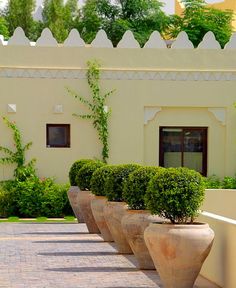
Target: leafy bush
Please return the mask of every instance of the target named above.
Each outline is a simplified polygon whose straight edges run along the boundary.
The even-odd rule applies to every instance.
[[[0,217],[4,217],[4,218],[8,217],[12,215],[17,215],[19,214],[18,203],[18,198],[19,198],[16,187],[16,181],[10,180],[8,181],[4,181],[0,183]]]
[[[76,181],[76,177],[79,171],[83,166],[84,165],[90,163],[88,162],[92,162],[95,160],[89,159],[82,159],[75,161],[72,165],[69,171],[69,179],[71,186],[75,186],[77,185]]]
[[[131,173],[142,166],[135,164],[125,164],[123,165],[112,166],[112,171],[107,179],[105,183],[105,194],[107,197],[109,201],[113,201],[122,202],[123,200],[122,194],[123,192],[123,184],[125,180],[129,175]]]
[[[236,178],[234,177],[225,176],[223,179],[223,180],[218,177],[219,176],[213,175],[206,178],[204,178],[204,182],[206,190],[207,189],[236,189]]]
[[[156,174],[159,169],[163,169],[164,168],[156,167],[141,167],[133,172],[129,174],[129,175],[124,184],[123,194],[122,194],[124,201],[128,204],[130,209],[139,210],[145,209],[145,207],[144,196],[145,196],[148,184],[152,177]]]
[[[170,168],[164,169],[164,168],[159,170],[156,174],[150,181],[145,197],[145,201],[147,206],[150,210],[152,214],[156,214],[168,219],[173,223],[192,223],[194,219],[198,214],[198,210],[204,198],[204,188],[203,179],[201,175],[197,172],[193,170],[189,170],[188,168]]]
[[[218,176],[214,175],[211,175],[213,176],[210,176],[206,178],[204,178],[205,188],[208,189],[220,189],[221,187],[221,180]]]
[[[55,184],[52,179],[49,178],[41,181],[38,177],[34,176],[26,179],[23,181],[8,181],[0,185],[0,217],[6,217],[14,215],[21,217],[37,217],[41,216],[52,217],[62,217],[73,214],[67,196],[67,191],[70,185],[63,185]]]
[[[96,161],[90,162],[84,165],[79,171],[76,177],[76,182],[78,186],[79,186],[81,190],[90,190],[90,183],[93,173],[99,168],[105,165],[107,165],[103,162],[98,160]]]
[[[236,178],[226,176],[226,178],[225,176],[222,182],[222,188],[225,189],[236,189]]]
[[[91,180],[91,192],[96,195],[99,196],[106,196],[105,191],[105,184],[110,174],[112,173],[114,165],[107,165],[97,169],[93,174]]]

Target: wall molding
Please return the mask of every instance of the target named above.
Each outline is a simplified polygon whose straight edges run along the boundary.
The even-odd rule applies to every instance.
[[[226,109],[222,107],[218,107],[216,108],[208,108],[208,111],[213,114],[217,121],[218,121],[223,125],[225,126],[226,124]]]
[[[161,112],[162,108],[160,107],[144,107],[144,124],[147,125],[149,121],[153,120],[155,117],[157,113]]]
[[[158,70],[126,69],[101,69],[101,79],[108,80],[134,80],[169,81],[236,81],[236,70],[220,71],[217,70],[213,71],[209,71],[171,70],[172,71],[164,70]],[[28,67],[0,67],[0,78],[31,78],[36,79],[40,78],[53,79],[86,79],[86,69],[82,68],[54,68],[44,67],[40,68]]]

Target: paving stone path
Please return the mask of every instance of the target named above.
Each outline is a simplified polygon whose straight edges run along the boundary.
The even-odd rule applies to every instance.
[[[137,288],[142,287],[149,288],[154,287],[159,288],[163,287],[156,271],[142,271],[136,268],[136,262],[133,255],[122,255],[118,254],[115,248],[115,244],[111,244],[105,243],[99,235],[93,234],[88,234],[85,224],[55,223],[0,223],[0,288],[110,288]],[[200,277],[199,277],[194,288],[216,288]]]

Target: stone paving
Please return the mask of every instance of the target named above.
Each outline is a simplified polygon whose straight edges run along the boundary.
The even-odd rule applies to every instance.
[[[105,243],[99,235],[93,234],[88,234],[85,224],[55,223],[0,223],[0,288],[95,288],[120,288],[124,287],[131,288],[140,288],[163,287],[156,271],[142,271],[136,268],[136,262],[133,255],[124,255],[118,254],[115,248],[115,244]],[[215,288],[216,286],[211,284],[203,278],[199,277],[194,288]]]

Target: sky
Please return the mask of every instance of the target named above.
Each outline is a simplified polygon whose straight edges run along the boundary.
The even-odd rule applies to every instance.
[[[162,2],[166,5],[163,8],[164,11],[168,14],[174,14],[175,8],[174,10],[174,6],[175,0],[163,0],[160,2]],[[206,0],[207,3],[213,3],[224,2],[224,0]],[[6,4],[8,0],[0,0],[0,8],[4,7]],[[37,4],[37,6],[42,5],[43,1],[44,0],[36,0]],[[78,0],[79,2],[83,2],[83,0]]]

